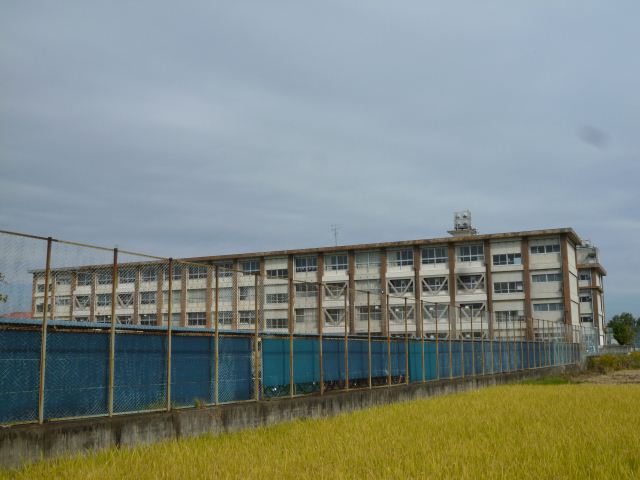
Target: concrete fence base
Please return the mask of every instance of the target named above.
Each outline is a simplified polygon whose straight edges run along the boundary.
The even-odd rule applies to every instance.
[[[129,447],[161,441],[207,434],[217,434],[268,425],[300,418],[315,418],[329,416],[375,406],[431,397],[513,382],[520,380],[560,374],[577,370],[580,366],[568,365],[467,378],[446,379],[433,382],[369,389],[329,392],[322,396],[316,395],[223,405],[214,407],[180,409],[169,412],[146,413],[53,422],[42,424],[18,425],[0,428],[0,467],[15,468],[30,462],[115,447]]]

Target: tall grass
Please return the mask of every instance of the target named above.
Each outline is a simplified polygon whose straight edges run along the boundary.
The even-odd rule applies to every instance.
[[[328,419],[298,421],[234,434],[167,442],[140,448],[107,451],[82,458],[78,457],[36,464],[17,472],[5,472],[5,476],[27,479],[52,478],[104,479],[127,478],[145,479],[228,478],[328,479],[343,478],[614,478],[640,478],[640,385],[524,385],[520,384],[365,410]]]
[[[628,354],[607,354],[588,358],[587,367],[590,370],[594,370],[601,373],[610,373],[614,371],[625,369],[640,369],[640,352],[632,352]]]

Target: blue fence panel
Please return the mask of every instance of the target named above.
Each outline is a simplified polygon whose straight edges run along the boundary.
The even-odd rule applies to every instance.
[[[214,403],[215,365],[215,345],[213,336],[172,335],[172,361],[171,394],[172,404],[178,406],[194,406],[198,400],[208,404]]]
[[[38,416],[38,403],[40,352],[41,339],[40,332],[34,331],[8,330],[0,330],[0,423],[23,422],[37,420]]]
[[[91,332],[83,333],[64,331],[53,331],[48,333],[47,342],[47,359],[45,375],[45,394],[44,415],[46,419],[107,414],[108,410],[109,356],[109,332]]]
[[[423,381],[423,343],[419,340],[410,340],[409,347],[409,380],[413,383]],[[426,365],[426,346],[425,351],[424,361]],[[426,371],[425,376],[426,378]]]
[[[477,375],[481,375],[486,372],[486,367],[484,364],[484,349],[486,346],[484,341],[478,341],[474,342],[475,374]]]
[[[451,359],[452,361],[452,373],[453,377],[458,377],[462,376],[462,353],[461,342],[458,340],[456,340],[451,343],[450,347],[452,351]]]
[[[441,379],[446,378],[450,378],[452,369],[450,362],[450,343],[447,341],[439,341],[438,344],[439,371],[439,376]]]
[[[262,341],[262,377],[263,389],[268,396],[276,396],[280,395],[282,390],[286,387],[288,394],[288,387],[290,383],[289,342],[289,338],[264,338]]]
[[[473,352],[475,349],[475,347],[471,341],[462,341],[462,347],[464,350],[463,354],[464,366],[464,376],[472,376],[473,372],[474,363]]]
[[[349,376],[350,382],[368,382],[368,344],[367,340],[356,340],[350,339],[349,342],[348,358]]]
[[[167,345],[166,336],[158,335],[127,333],[116,333],[115,344],[114,412],[129,412],[153,409],[166,408],[166,353]]]
[[[400,339],[392,339],[391,346],[391,371],[392,377],[404,377],[406,373],[405,341]],[[401,380],[404,381],[404,378]]]
[[[377,341],[372,341],[372,378],[378,378],[379,380],[388,376],[388,367],[387,344],[386,340],[379,340]]]
[[[426,380],[436,380],[439,376],[438,374],[439,360],[437,355],[436,342],[432,340],[426,340],[425,343],[425,372]],[[439,351],[439,344],[438,349]]]
[[[219,336],[219,345],[219,401],[223,403],[251,399],[255,397],[254,391],[253,372],[253,339],[249,337],[233,336]]]
[[[345,366],[345,346],[343,338],[323,338],[323,378],[324,382],[344,382],[346,377]]]

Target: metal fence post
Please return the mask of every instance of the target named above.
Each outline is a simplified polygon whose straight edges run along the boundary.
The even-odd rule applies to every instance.
[[[426,382],[425,357],[425,340],[424,317],[424,310],[423,301],[419,299],[420,317],[420,321],[422,322],[420,330],[421,334],[421,342],[422,350],[421,354],[422,368],[422,383]],[[418,318],[416,314],[416,322]]]
[[[318,325],[319,349],[319,370],[320,390],[320,394],[323,395],[324,393],[324,379],[323,356],[323,335],[324,319],[323,298],[324,296],[322,290],[323,286],[322,282],[317,282],[318,288],[318,316],[319,316],[317,324]]]
[[[368,386],[370,390],[372,387],[372,365],[371,330],[371,314],[370,295],[370,291],[367,291],[367,328],[368,350]]]
[[[464,351],[464,337],[463,320],[463,316],[461,312],[465,309],[461,308],[459,318],[460,316],[460,329],[459,333],[460,337],[460,347],[461,345],[460,352],[461,368],[460,370],[461,374],[461,378],[465,378],[465,374]]]
[[[113,252],[112,288],[111,311],[111,324],[109,342],[109,374],[108,397],[108,414],[111,418],[113,414],[114,392],[115,370],[115,343],[116,321],[117,283],[118,285],[118,249],[114,247]]]
[[[349,382],[348,347],[348,305],[349,289],[348,284],[345,289],[344,312],[344,354],[345,376],[345,390],[349,390]]]
[[[290,259],[288,265],[289,269],[288,289],[289,293],[288,300],[288,313],[287,315],[289,323],[289,371],[289,379],[290,383],[289,390],[289,394],[290,398],[293,398],[295,394],[294,367],[294,342],[295,320],[295,289],[293,277],[293,261],[290,255]]]
[[[449,371],[449,378],[452,379],[453,377],[453,366],[452,359],[453,361],[452,346],[452,338],[451,317],[451,313],[449,310],[448,323],[448,337]],[[453,313],[454,317],[456,314],[456,307],[454,307]],[[455,321],[455,316],[454,320]]]
[[[484,315],[486,315],[486,311],[481,317],[481,323],[480,321],[481,330],[480,328],[481,338],[481,369],[482,375],[485,375],[485,356],[484,335]]]
[[[436,360],[436,379],[440,381],[440,371],[439,364],[440,366],[439,351],[439,335],[438,326],[439,320],[438,305],[436,302],[435,307],[435,336],[436,344],[435,342]]]
[[[255,400],[260,401],[260,363],[259,354],[260,356],[259,347],[259,329],[258,306],[258,273],[254,273],[254,278],[254,370],[255,368],[254,377],[254,386]]]
[[[217,406],[219,403],[219,332],[220,328],[219,317],[219,269],[218,265],[214,265],[215,283],[214,312],[214,320],[215,324],[214,339],[215,357],[214,362],[214,402]]]
[[[391,349],[391,343],[390,320],[390,316],[388,311],[389,309],[389,294],[386,294],[386,306],[387,310],[386,314],[387,320],[387,366],[388,370],[387,375],[387,382],[388,386],[391,386],[392,380],[392,372]]]
[[[47,323],[49,295],[49,283],[51,267],[51,259],[52,237],[48,237],[47,240],[46,261],[45,274],[45,285],[41,337],[40,366],[38,408],[38,420],[41,425],[44,421],[44,403],[46,360],[47,336]]]
[[[408,314],[407,316],[408,300],[406,296],[404,299],[404,312],[405,336],[405,384],[409,385],[409,346],[408,325]],[[414,312],[414,317],[417,317],[415,310]]]
[[[171,411],[171,382],[172,360],[172,320],[173,312],[172,314],[173,298],[173,271],[174,267],[172,258],[170,257],[168,267],[168,290],[167,323],[167,346],[166,367],[167,371],[166,398],[166,410]]]
[[[471,310],[471,315],[470,319],[471,323],[470,322],[471,333],[472,355],[472,377],[475,377],[476,372],[475,371],[475,338],[473,324],[473,316],[474,312],[472,308]]]

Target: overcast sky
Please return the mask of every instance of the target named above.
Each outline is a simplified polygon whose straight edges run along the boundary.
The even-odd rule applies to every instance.
[[[637,1],[441,2],[321,1],[200,2],[124,1],[6,1],[0,6],[0,228],[138,250],[165,256],[208,255],[245,251],[321,246],[333,243],[330,224],[341,224],[339,243],[387,241],[445,236],[455,210],[471,208],[476,227],[483,233],[569,226],[598,245],[609,275],[606,281],[607,316],[626,309],[640,315],[640,170],[638,159],[640,152],[640,5]]]

